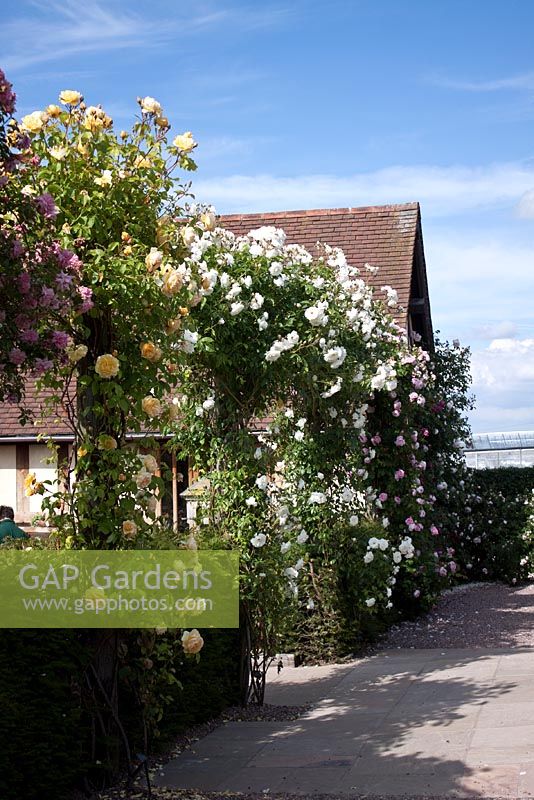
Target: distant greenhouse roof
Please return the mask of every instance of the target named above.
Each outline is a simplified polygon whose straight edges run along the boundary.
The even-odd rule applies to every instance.
[[[517,431],[515,432],[500,432],[473,434],[466,447],[466,451],[508,450],[519,449],[534,449],[534,431]]]

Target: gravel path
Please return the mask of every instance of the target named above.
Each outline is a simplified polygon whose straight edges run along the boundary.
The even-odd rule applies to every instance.
[[[534,585],[516,587],[490,583],[459,586],[443,594],[429,614],[415,621],[405,622],[389,631],[382,641],[375,646],[374,652],[402,648],[424,649],[429,648],[503,648],[534,647]],[[257,794],[226,792],[206,792],[172,789],[154,788],[152,794],[153,800],[235,800],[263,800],[266,796],[274,800],[304,800],[303,796],[287,793]],[[98,800],[147,800],[148,794],[140,787],[132,791],[116,789],[98,794]],[[190,731],[177,742],[177,752],[220,725],[224,718],[220,718]],[[279,707],[277,712],[273,706],[264,709],[265,719],[285,719],[297,717],[304,710],[300,707]],[[243,720],[246,725],[247,714],[241,709],[230,709],[223,717]],[[360,795],[353,794],[350,799],[381,800],[385,799],[371,794]],[[406,800],[447,800],[439,796],[419,798],[415,795],[406,795]],[[334,794],[313,795],[313,800],[337,800]],[[485,795],[483,800],[499,800],[498,796]],[[347,795],[342,795],[339,800],[348,800]],[[399,795],[394,800],[404,800]]]
[[[389,631],[384,640],[377,645],[376,650],[396,648],[485,648],[534,647],[534,585],[511,587],[504,584],[484,583],[459,586],[443,594],[432,611],[426,617],[410,622],[405,622]]]

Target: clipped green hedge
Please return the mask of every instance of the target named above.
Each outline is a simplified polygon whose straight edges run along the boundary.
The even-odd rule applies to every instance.
[[[465,495],[461,500],[459,512],[462,521],[461,532],[456,543],[458,559],[462,575],[471,580],[499,580],[512,584],[524,582],[534,574],[534,522],[533,515],[534,467],[519,468],[513,467],[502,467],[496,469],[470,470],[467,478]]]
[[[86,745],[90,735],[89,720],[83,713],[76,688],[80,680],[85,655],[77,632],[66,630],[2,630],[0,634],[0,797],[4,800],[39,800],[50,797],[59,800],[68,797],[70,788],[80,782],[87,766]]]
[[[99,766],[90,763],[91,719],[82,698],[83,672],[88,656],[81,631],[59,630],[0,630],[0,800],[66,800],[71,797],[74,788],[84,788],[84,779],[99,780]],[[239,632],[235,630],[203,630],[205,645],[199,663],[178,655],[176,663],[177,675],[184,688],[171,687],[169,693],[172,697],[160,726],[162,744],[155,743],[154,751],[164,746],[177,734],[193,724],[208,720],[239,701]],[[136,752],[142,751],[142,735],[135,703],[122,686],[120,699],[121,717]]]

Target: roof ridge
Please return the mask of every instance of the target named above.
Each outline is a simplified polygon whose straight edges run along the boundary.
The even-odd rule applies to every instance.
[[[293,210],[287,211],[287,210],[264,212],[253,212],[229,214],[220,214],[219,217],[226,219],[243,219],[252,217],[273,218],[279,217],[326,216],[351,213],[364,212],[399,211],[414,211],[419,210],[419,201],[413,201],[405,203],[363,206],[359,207],[345,207]]]

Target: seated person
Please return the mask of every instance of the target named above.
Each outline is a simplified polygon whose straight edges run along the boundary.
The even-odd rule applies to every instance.
[[[14,519],[14,513],[13,508],[6,506],[0,506],[0,543],[9,537],[19,539],[25,539],[30,538],[28,534],[15,524]]]

